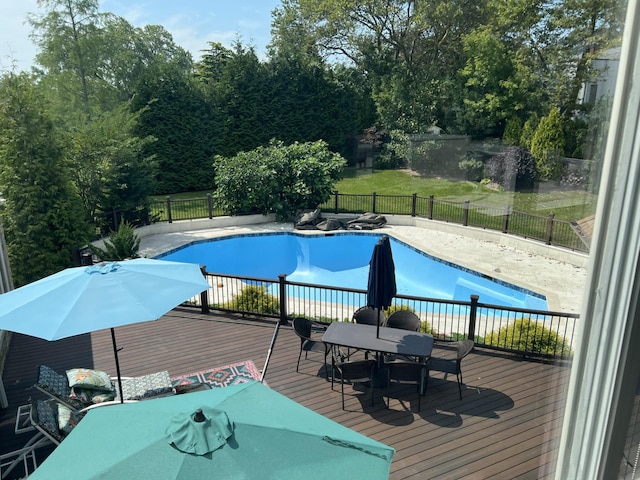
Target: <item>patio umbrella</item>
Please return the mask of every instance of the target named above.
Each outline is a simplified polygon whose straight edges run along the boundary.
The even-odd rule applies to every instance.
[[[96,408],[89,411],[69,435],[38,468],[30,478],[51,480],[66,479],[75,475],[87,480],[99,479],[147,478],[159,480],[210,478],[233,479],[310,479],[345,478],[388,479],[393,449],[324,417],[257,382],[252,382],[232,386],[126,404]]]
[[[385,235],[375,244],[370,263],[367,293],[367,306],[377,309],[378,316],[380,309],[389,307],[396,292],[395,270],[389,237]],[[379,322],[377,322],[377,327],[376,336],[379,337]]]
[[[117,262],[107,262],[90,266],[69,268],[19,288],[0,295],[0,329],[29,335],[52,341],[89,332],[110,328],[111,332],[119,387],[122,392],[120,370],[114,328],[120,326],[158,319],[164,314],[187,299],[209,288],[197,264],[140,258]]]

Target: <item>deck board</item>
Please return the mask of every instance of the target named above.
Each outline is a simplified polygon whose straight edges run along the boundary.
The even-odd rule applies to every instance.
[[[313,352],[301,360],[299,374],[295,370],[300,342],[289,326],[281,326],[265,378],[271,388],[331,419],[396,449],[391,472],[391,479],[457,479],[510,478],[532,479],[547,475],[555,459],[569,374],[568,366],[524,360],[518,357],[476,349],[463,362],[463,401],[459,400],[455,377],[445,378],[440,372],[433,372],[426,395],[422,399],[422,409],[417,413],[417,393],[412,386],[394,386],[391,391],[391,409],[387,409],[383,400],[386,389],[375,389],[375,406],[370,408],[363,385],[345,385],[346,411],[341,410],[340,387],[337,383],[332,391],[324,370],[323,355]],[[176,309],[157,321],[117,328],[116,333],[122,374],[126,376],[140,375],[159,370],[167,370],[173,376],[251,359],[259,369],[263,368],[276,323],[272,320],[253,319],[215,313],[204,315],[188,309]],[[49,342],[22,335],[14,335],[3,377],[11,407],[0,412],[0,453],[23,446],[30,434],[14,435],[13,428],[16,408],[38,392],[26,388],[35,383],[36,365],[43,363],[59,371],[78,366],[94,368],[114,373],[115,367],[110,331],[103,331],[54,342]]]

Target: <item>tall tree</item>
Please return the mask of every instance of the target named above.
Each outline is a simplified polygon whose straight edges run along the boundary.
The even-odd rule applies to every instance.
[[[120,107],[108,112],[102,112],[96,109],[90,117],[79,118],[71,131],[66,134],[66,145],[74,181],[89,217],[106,230],[113,225],[112,218],[115,211],[118,218],[134,223],[147,221],[145,207],[149,195],[153,193],[156,164],[153,157],[144,153],[144,148],[156,139],[150,136],[142,138],[135,135],[139,116],[145,112],[130,113],[128,104],[123,103]]]
[[[49,106],[31,78],[25,75],[6,74],[0,81],[0,187],[5,203],[2,216],[5,227],[8,250],[16,286],[23,285],[70,266],[72,262],[72,250],[85,244],[89,237],[89,231],[79,196],[72,184],[70,170],[50,116]]]

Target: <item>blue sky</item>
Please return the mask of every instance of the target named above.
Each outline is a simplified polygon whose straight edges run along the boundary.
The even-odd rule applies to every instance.
[[[266,46],[270,40],[271,11],[281,4],[280,0],[137,0],[100,0],[100,11],[113,13],[124,18],[135,26],[140,27],[147,24],[160,24],[172,34],[175,42],[192,53],[194,60],[199,60],[200,51],[207,48],[207,41],[218,41],[229,48],[238,37],[244,45],[254,45],[259,56],[264,57]],[[14,63],[19,70],[30,70],[36,51],[29,38],[32,29],[26,22],[27,14],[39,12],[36,0],[0,0],[0,71],[8,69]]]

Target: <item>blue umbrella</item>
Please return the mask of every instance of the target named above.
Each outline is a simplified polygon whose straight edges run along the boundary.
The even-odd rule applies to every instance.
[[[388,479],[394,449],[328,419],[257,382],[243,384],[126,404],[101,407],[90,410],[65,439],[35,471],[29,478],[51,480],[68,478],[75,475],[87,480],[99,479],[148,478],[158,480],[213,478],[228,479],[316,479],[337,478],[379,480]]]
[[[109,328],[111,332],[119,385],[121,379],[114,328],[120,326],[154,320],[189,298],[209,288],[198,265],[189,263],[181,263],[141,258],[117,262],[108,262],[90,266],[69,268],[19,288],[0,295],[0,329],[42,338],[51,341]]]
[[[396,286],[395,269],[389,237],[385,235],[375,244],[370,263],[367,294],[367,306],[377,309],[378,313],[380,309],[389,307],[397,291]],[[379,322],[377,322],[377,330],[376,334],[379,338]]]

